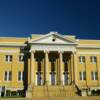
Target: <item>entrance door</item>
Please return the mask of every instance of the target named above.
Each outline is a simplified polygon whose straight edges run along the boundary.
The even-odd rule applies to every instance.
[[[51,85],[55,85],[55,72],[51,72]]]
[[[41,76],[41,72],[38,72],[37,75],[37,85],[41,85],[41,79],[42,81]]]
[[[64,85],[67,85],[68,83],[68,76],[67,72],[64,72]]]

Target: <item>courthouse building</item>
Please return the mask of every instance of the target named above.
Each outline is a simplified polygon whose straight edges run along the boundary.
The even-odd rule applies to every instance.
[[[100,40],[76,39],[76,37],[72,35],[62,35],[56,32],[50,32],[50,33],[42,35],[43,34],[32,34],[30,37],[26,38],[6,37],[0,37],[0,96],[3,90],[4,91],[4,95],[7,95],[8,91],[15,91],[19,93],[19,91],[24,91],[26,97],[32,97],[51,96],[69,96],[78,95],[75,93],[81,91],[81,95],[85,96],[86,95],[90,95],[93,90],[98,91],[96,90],[100,90]]]

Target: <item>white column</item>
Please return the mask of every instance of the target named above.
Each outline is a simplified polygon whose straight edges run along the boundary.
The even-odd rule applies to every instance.
[[[63,76],[62,78],[63,71],[62,69],[63,65],[63,61],[62,63],[63,59],[63,54],[62,56],[63,52],[61,50],[59,53],[60,60],[59,73],[59,77],[60,81],[59,79],[61,86],[63,83]]]
[[[71,57],[71,81],[73,85],[74,79],[74,58],[73,60],[74,56],[72,52]]]
[[[35,52],[31,52],[31,70],[30,68],[31,74],[31,84],[34,84],[35,82],[35,72],[34,74],[35,70],[35,62],[34,64],[35,60],[34,55]]]
[[[73,52],[73,56],[74,64],[74,82],[77,86],[78,80],[78,76],[76,75],[80,73],[78,73],[77,64],[77,53],[75,52]]]
[[[32,98],[32,94],[33,86],[35,82],[35,76],[34,78],[35,74],[34,71],[35,73],[34,69],[35,71],[35,62],[34,53],[36,52],[31,51],[31,55],[30,64],[30,86],[29,84],[28,89],[26,93],[26,97],[28,98]]]
[[[50,52],[46,51],[45,52],[45,84],[48,84],[49,80],[48,69],[49,64],[48,66],[49,62],[48,64],[49,61],[48,54]]]

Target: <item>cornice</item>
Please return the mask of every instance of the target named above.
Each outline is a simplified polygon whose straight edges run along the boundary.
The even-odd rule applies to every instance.
[[[5,46],[8,47],[26,47],[28,45],[26,44],[21,44],[15,43],[17,44],[13,43],[0,43],[1,48],[2,46],[5,47]]]

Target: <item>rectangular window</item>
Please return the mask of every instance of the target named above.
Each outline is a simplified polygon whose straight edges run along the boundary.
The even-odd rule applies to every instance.
[[[94,80],[98,80],[98,72],[97,71],[95,72],[91,72],[91,79]]]
[[[18,81],[22,81],[23,79],[23,72],[19,71],[18,74]]]
[[[79,56],[79,62],[81,63],[85,63],[85,56]]]
[[[98,72],[95,72],[95,79],[98,80]]]
[[[12,55],[6,55],[5,57],[5,61],[8,62],[12,62]]]
[[[10,71],[5,71],[5,73],[4,80],[7,81],[11,81],[12,79],[12,72]]]
[[[83,80],[86,80],[86,72],[83,72]]]
[[[80,80],[86,80],[86,72],[79,72]]]
[[[23,62],[24,60],[24,56],[23,55],[19,55],[19,62]]]
[[[96,56],[91,56],[90,59],[91,64],[92,63],[96,63],[97,61],[97,60]]]
[[[11,81],[12,79],[12,72],[10,70],[9,75],[9,76],[8,80]]]
[[[5,73],[4,80],[7,81],[7,76],[8,78],[7,74],[8,76],[7,71],[5,71]]]

